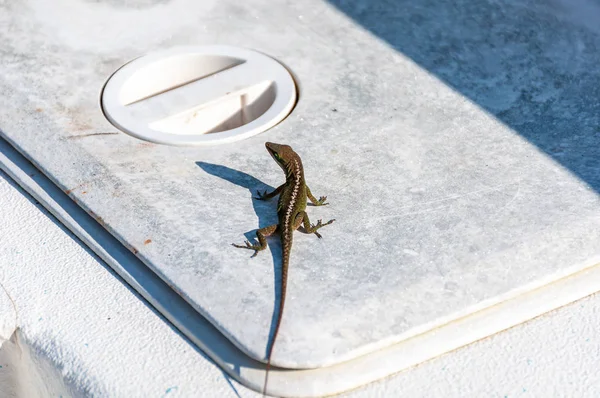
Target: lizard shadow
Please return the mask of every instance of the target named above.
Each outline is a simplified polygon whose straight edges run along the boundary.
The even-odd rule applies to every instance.
[[[253,208],[258,218],[259,228],[245,232],[244,235],[250,242],[257,241],[256,236],[256,231],[261,228],[278,223],[277,212],[277,200],[274,198],[270,200],[263,201],[255,198],[257,190],[264,191],[265,189],[270,192],[275,189],[269,185],[248,174],[225,166],[200,161],[196,161],[196,165],[209,174],[223,179],[241,187],[248,189],[251,195]],[[280,239],[272,239],[272,237],[268,237],[268,247],[272,255],[274,271],[275,303],[271,320],[268,342],[272,342],[275,331],[277,320],[278,310],[281,298],[279,294],[282,281],[280,271],[282,260],[282,249]],[[272,343],[267,343],[266,352]],[[234,242],[240,244],[243,242]]]

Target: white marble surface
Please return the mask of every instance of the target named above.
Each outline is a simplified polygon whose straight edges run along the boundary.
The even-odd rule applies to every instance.
[[[150,397],[171,398],[232,397],[252,398],[260,395],[227,378],[224,373],[167,323],[92,254],[46,212],[0,173],[0,220],[4,228],[0,228],[0,281],[13,298],[18,309],[20,333],[20,348],[12,351],[15,355],[7,358],[9,347],[6,342],[0,349],[0,384],[3,398],[37,398],[34,392],[47,392],[54,386],[53,396],[135,398]],[[358,398],[383,397],[520,397],[597,397],[600,392],[600,340],[597,332],[600,328],[600,296],[594,295],[497,335],[422,364],[396,375],[340,396]],[[42,385],[30,383],[22,387],[39,387],[25,395],[11,395],[3,382],[13,383],[16,369],[26,371],[25,376],[39,374],[41,370],[55,377]],[[0,314],[0,321],[9,324],[12,332],[15,320],[10,306]]]
[[[500,303],[403,342],[337,365],[309,370],[271,368],[267,394],[284,397],[308,397],[328,396],[360,387],[414,366],[477,340],[514,326],[552,310],[594,293],[600,276],[600,264],[540,288],[528,294],[519,294],[514,297],[504,297]],[[130,286],[227,374],[248,387],[261,392],[265,376],[265,364],[252,360],[238,349],[221,333],[153,273],[98,223],[5,141],[0,139],[0,168],[44,206],[58,220],[90,248]],[[44,362],[39,370],[17,372],[17,376],[10,377],[13,385],[40,385],[39,390],[56,390],[56,370]],[[24,359],[17,361],[23,370],[31,368],[30,351],[19,342],[21,335],[11,331],[21,324],[17,315],[10,317],[12,311],[6,311],[4,322],[12,329],[2,334],[18,340],[8,345],[0,357],[15,358],[20,351],[11,348],[22,349]],[[7,289],[5,305],[13,305]],[[45,392],[38,394],[41,398],[58,394]],[[29,391],[20,395],[33,398]],[[566,276],[570,273],[568,269],[563,271]],[[45,384],[34,380],[46,380]],[[9,268],[9,275],[15,273]]]
[[[598,35],[587,23],[557,17],[567,5],[558,2],[552,7],[520,2],[477,6],[482,12],[461,30],[449,31],[454,14],[445,14],[412,39],[447,47],[440,55],[441,70],[389,41],[387,31],[365,31],[339,11],[353,12],[316,1],[301,6],[280,2],[266,6],[259,0],[244,3],[176,1],[152,4],[30,0],[16,3],[0,3],[1,51],[0,65],[0,131],[47,174],[241,348],[255,358],[263,358],[273,316],[279,256],[277,242],[255,259],[228,244],[244,240],[244,234],[275,221],[274,204],[253,203],[250,191],[280,184],[282,176],[263,148],[264,140],[289,143],[302,155],[312,192],[329,197],[330,207],[310,209],[311,218],[335,218],[339,221],[323,230],[324,240],[297,234],[292,258],[287,307],[272,362],[284,367],[313,367],[336,363],[391,344],[504,294],[523,290],[588,263],[600,253],[600,202],[598,194],[597,76],[588,73],[598,62]],[[98,109],[98,95],[105,78],[122,63],[145,52],[174,45],[218,42],[260,49],[288,65],[300,81],[300,101],[288,120],[265,134],[234,144],[208,149],[186,149],[152,145],[115,132]],[[440,11],[417,7],[408,12],[395,8],[386,15],[404,15],[427,19]],[[487,17],[498,24],[498,41],[490,44]],[[378,15],[362,8],[356,15]],[[457,9],[468,8],[469,2],[461,2]]]

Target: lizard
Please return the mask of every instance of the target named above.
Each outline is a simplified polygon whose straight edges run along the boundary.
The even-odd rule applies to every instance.
[[[288,271],[291,250],[294,231],[303,226],[303,233],[314,234],[319,238],[323,238],[317,230],[334,222],[335,218],[323,224],[320,218],[316,225],[312,225],[306,212],[307,199],[315,206],[327,205],[327,196],[322,196],[318,199],[312,194],[305,180],[302,162],[298,154],[288,145],[266,142],[265,145],[268,152],[285,173],[286,181],[270,193],[257,191],[258,196],[254,199],[267,200],[279,195],[277,210],[278,218],[278,223],[259,229],[256,233],[258,244],[253,244],[245,240],[245,245],[231,244],[235,247],[254,250],[253,257],[266,248],[267,244],[266,237],[279,233],[282,244],[282,276],[278,314],[272,341],[267,350],[267,359],[265,379],[263,389],[263,394],[265,396],[272,353],[281,323],[285,303]]]

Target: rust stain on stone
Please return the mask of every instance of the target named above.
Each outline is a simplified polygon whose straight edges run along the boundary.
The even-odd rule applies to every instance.
[[[70,189],[65,190],[64,192],[68,195],[77,189],[84,187],[87,183],[85,182],[78,185],[77,186]]]

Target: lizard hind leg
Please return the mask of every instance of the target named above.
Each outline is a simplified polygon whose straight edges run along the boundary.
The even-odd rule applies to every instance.
[[[255,257],[259,251],[266,249],[267,245],[266,237],[273,235],[277,231],[278,225],[274,224],[269,226],[259,229],[256,233],[259,244],[253,244],[247,240],[244,245],[232,244],[234,247],[247,249],[254,250],[254,254],[250,257]]]
[[[301,211],[296,217],[295,222],[295,229],[298,229],[302,224],[304,233],[310,234],[314,233],[319,239],[323,237],[316,231],[319,229],[334,222],[335,218],[323,224],[321,219],[318,220],[316,225],[311,225],[308,215],[305,211]]]

